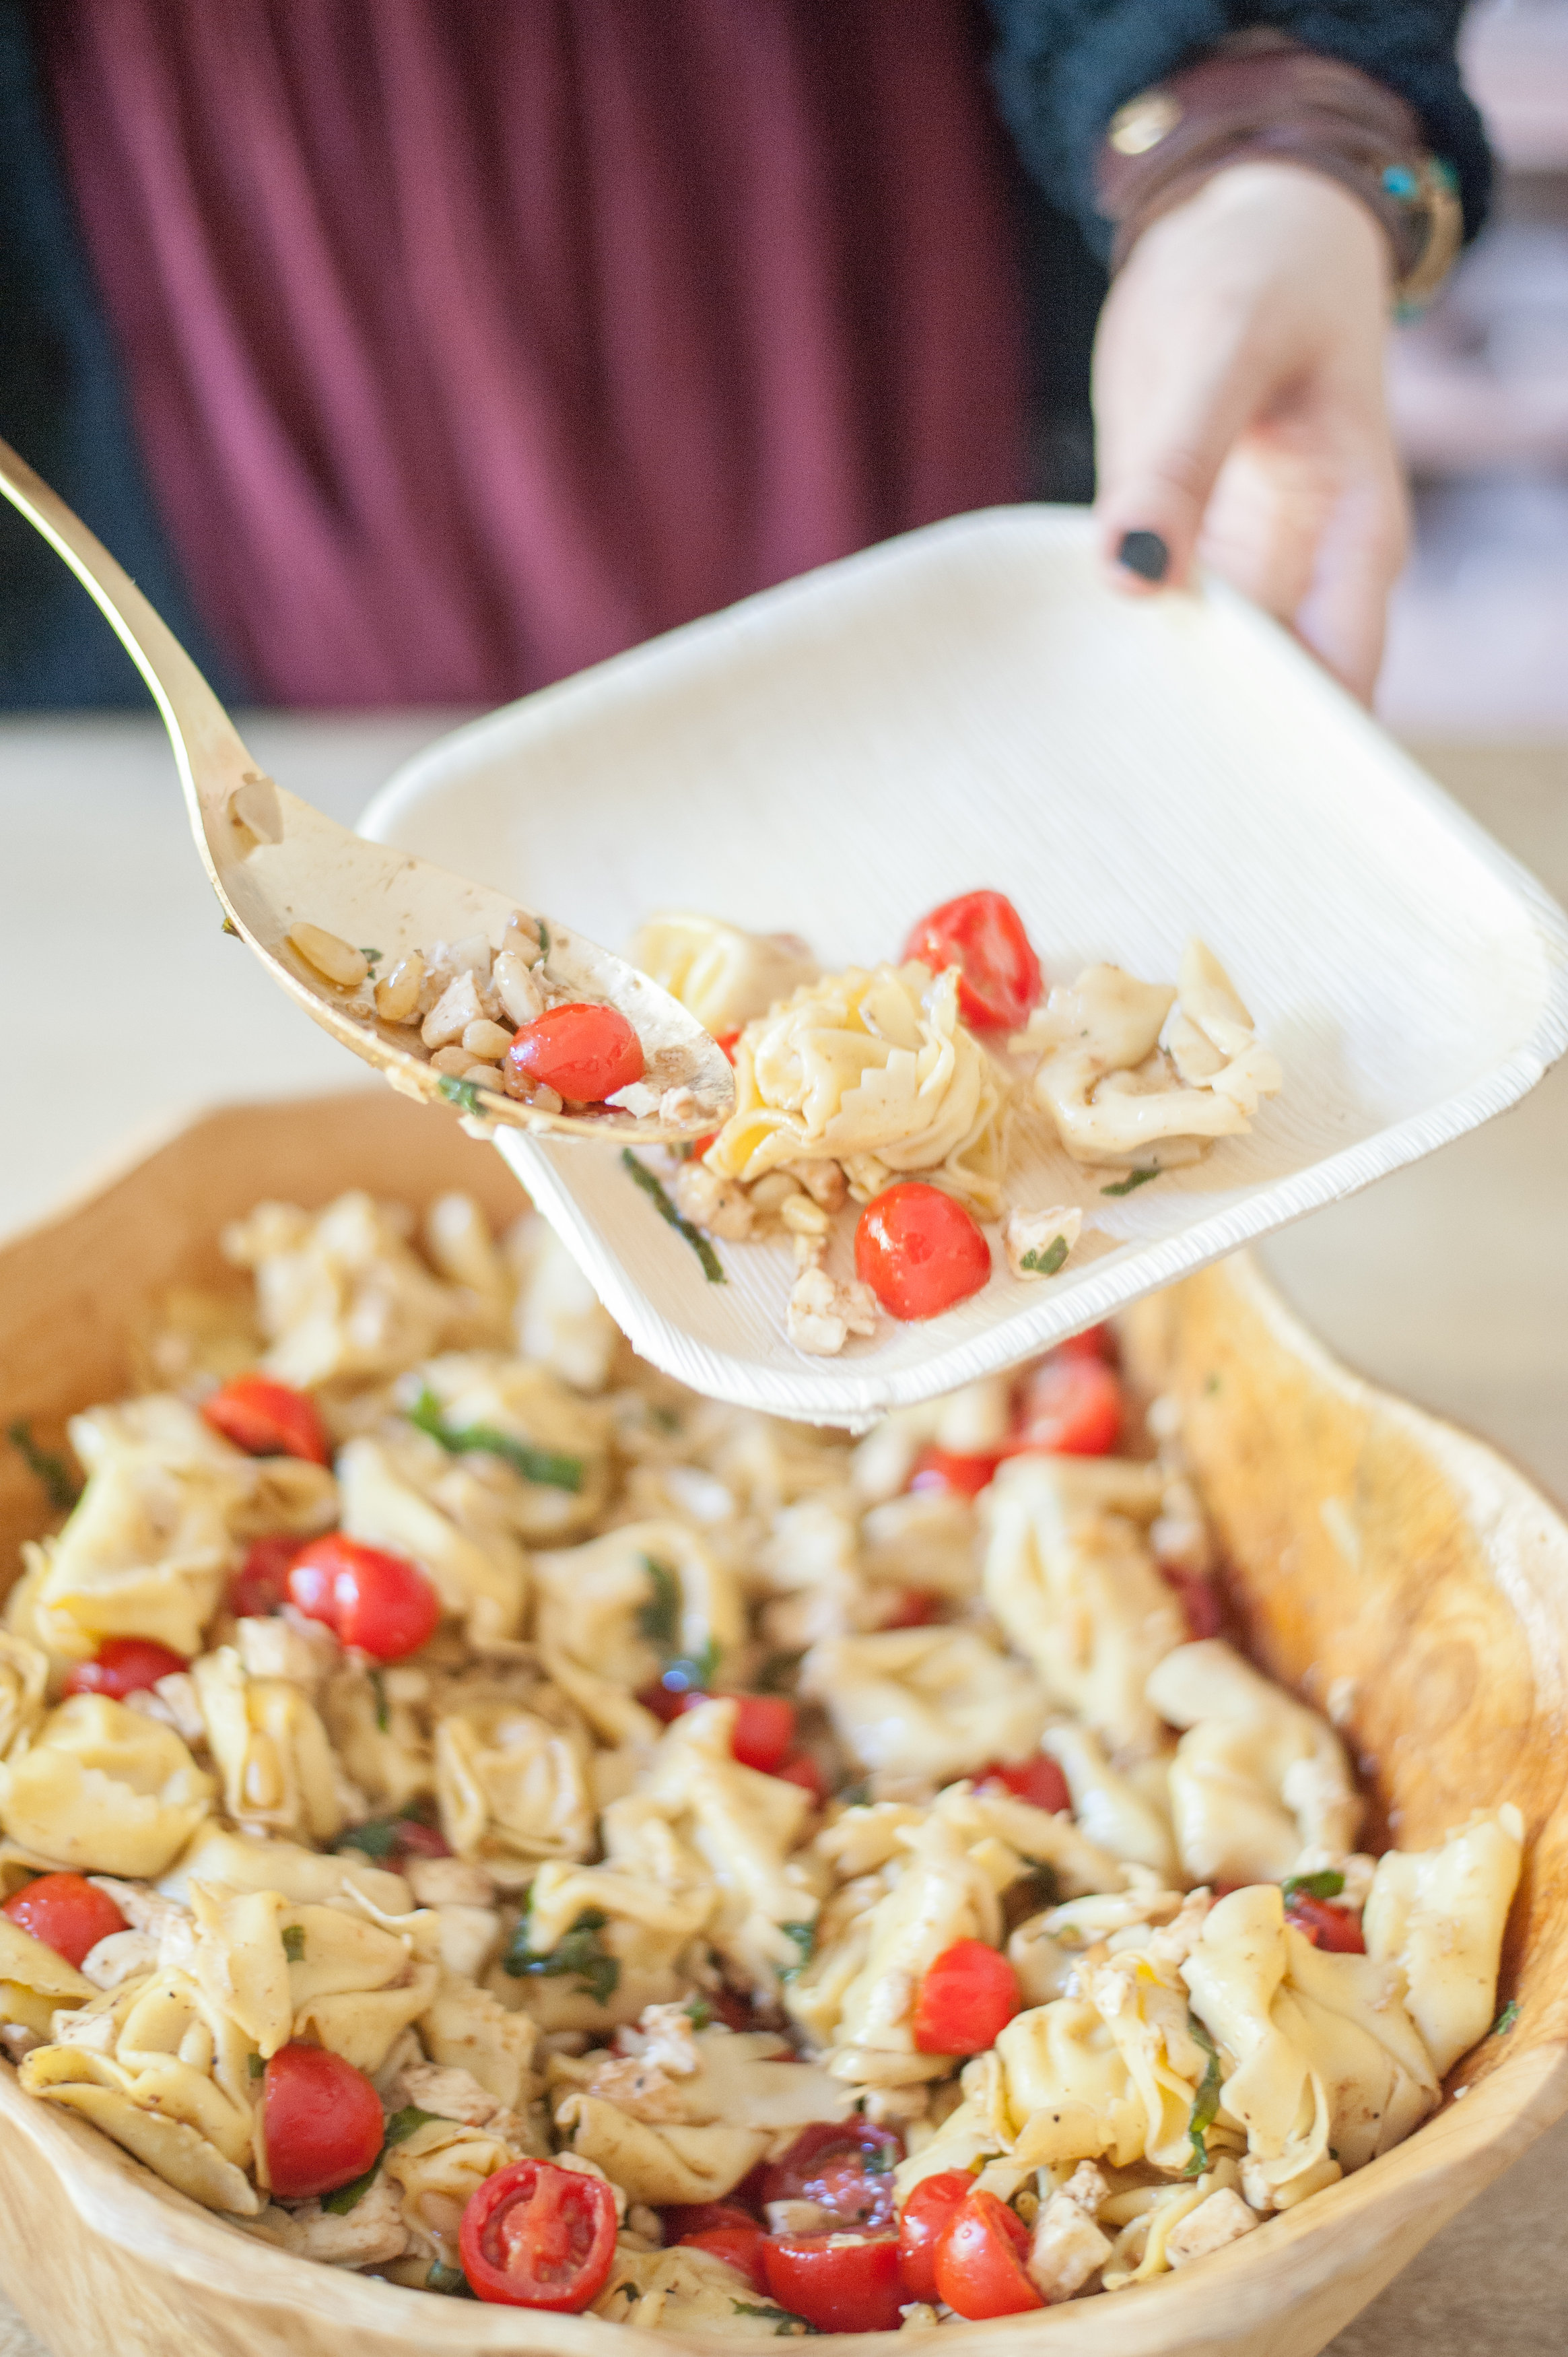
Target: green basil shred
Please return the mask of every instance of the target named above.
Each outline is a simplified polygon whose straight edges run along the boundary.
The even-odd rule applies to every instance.
[[[608,1920],[603,1910],[592,1907],[583,1910],[553,1951],[535,1952],[528,1939],[529,1911],[521,1916],[502,1959],[502,1968],[510,1976],[573,1976],[580,1980],[598,2005],[607,2005],[619,1983],[620,1961],[606,1950],[598,1935]]]
[[[773,2303],[748,2303],[731,2298],[732,2312],[776,2322],[775,2337],[798,2337],[801,2335],[816,2335],[820,2330],[802,2318]]]
[[[305,1931],[303,1925],[295,1923],[282,1927],[281,1937],[285,1956],[289,1962],[303,1961],[305,1943]]]
[[[1133,1169],[1121,1181],[1102,1187],[1100,1190],[1104,1197],[1124,1197],[1161,1175],[1159,1165]]]
[[[812,1921],[786,1921],[778,1927],[799,1950],[798,1961],[782,1968],[779,1978],[786,1983],[793,1981],[811,1958],[815,1943],[815,1927]]]
[[[1032,1250],[1022,1256],[1020,1266],[1023,1271],[1048,1276],[1057,1273],[1067,1258],[1069,1247],[1066,1236],[1058,1233],[1044,1250]]]
[[[1184,2179],[1197,2179],[1208,2169],[1209,2163],[1205,2137],[1219,2111],[1221,2086],[1218,2051],[1205,2026],[1189,2012],[1188,2022],[1189,2032],[1208,2059],[1189,2115],[1188,2135],[1193,2152],[1182,2173]]]
[[[6,1438],[44,1489],[51,1508],[58,1512],[69,1512],[76,1503],[80,1493],[63,1456],[39,1447],[34,1438],[28,1422],[19,1418],[8,1424]]]
[[[680,1213],[658,1178],[645,1167],[629,1147],[623,1147],[620,1159],[637,1184],[646,1192],[662,1218],[687,1242],[696,1254],[709,1283],[726,1283],[725,1270],[708,1236]]]
[[[1281,1885],[1282,1894],[1287,1907],[1294,1897],[1304,1896],[1321,1900],[1331,1900],[1338,1898],[1345,1887],[1345,1876],[1337,1869],[1325,1869],[1316,1872],[1287,1877]]]
[[[1488,2034],[1492,2036],[1507,2035],[1519,2020],[1520,2008],[1517,2000],[1510,1999],[1501,2008]]]
[[[377,2178],[381,2160],[379,2154],[377,2159],[364,2174],[322,2198],[321,2206],[323,2210],[340,2215],[349,2212],[359,2203]]]
[[[442,1074],[437,1084],[437,1092],[440,1097],[470,1116],[482,1115],[483,1109],[476,1084],[467,1080],[461,1080],[450,1074]]]
[[[453,1455],[481,1451],[498,1456],[532,1483],[577,1493],[583,1489],[585,1467],[582,1458],[525,1443],[499,1428],[480,1424],[459,1426],[448,1425],[435,1394],[426,1385],[412,1408],[404,1412],[408,1420]]]

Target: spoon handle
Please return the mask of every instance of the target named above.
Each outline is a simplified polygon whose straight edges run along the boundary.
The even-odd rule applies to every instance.
[[[198,842],[215,887],[220,881],[207,842],[207,826],[221,817],[229,794],[258,767],[202,673],[128,575],[81,521],[16,451],[0,439],[0,491],[50,544],[98,604],[151,690],[168,734]]]

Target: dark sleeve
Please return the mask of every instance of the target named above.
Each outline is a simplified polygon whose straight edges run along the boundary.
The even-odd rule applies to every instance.
[[[236,683],[205,640],[152,505],[135,446],[118,364],[63,180],[24,0],[0,0],[0,432],[90,525],[136,580],[223,694]],[[107,622],[51,548],[0,498],[0,709],[60,706],[148,706],[147,691]]]
[[[1474,235],[1487,213],[1492,167],[1480,117],[1462,85],[1455,51],[1465,0],[986,0],[998,37],[993,69],[1000,102],[1026,167],[1054,204],[1074,216],[1096,253],[1108,254],[1112,230],[1094,207],[1094,156],[1112,116],[1123,102],[1235,32],[1263,26],[1360,69],[1399,92],[1420,116],[1434,152],[1450,162],[1458,178],[1467,234]]]

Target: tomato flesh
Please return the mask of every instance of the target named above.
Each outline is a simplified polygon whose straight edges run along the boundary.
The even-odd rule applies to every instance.
[[[1051,1354],[1055,1358],[1084,1358],[1113,1362],[1116,1355],[1113,1336],[1109,1325],[1102,1322],[1083,1329],[1056,1345]]]
[[[646,1063],[638,1033],[626,1017],[614,1007],[586,1002],[567,1004],[548,1010],[517,1030],[504,1061],[504,1083],[511,1093],[523,1094],[533,1084],[543,1083],[569,1102],[599,1103],[642,1078]]]
[[[1041,996],[1043,979],[1040,964],[1017,910],[1003,893],[980,889],[961,896],[936,908],[915,925],[905,945],[903,958],[917,960],[940,973],[956,964],[960,970],[959,1006],[963,1021],[975,1029],[1017,1028]]]
[[[831,2213],[841,2230],[875,2233],[893,2225],[895,2213],[893,2170],[902,2155],[901,2140],[890,2131],[867,2122],[816,2123],[802,2129],[782,2158],[768,2167],[762,2178],[762,2205],[780,2201],[811,2201]]]
[[[613,2263],[617,2230],[615,2195],[605,2180],[545,2161],[525,2158],[494,2174],[477,2190],[465,2209],[459,2231],[459,2255],[469,2286],[482,2301],[575,2313],[590,2305],[603,2288]]]
[[[935,1317],[983,1288],[992,1274],[991,1252],[982,1231],[965,1207],[940,1189],[921,1181],[903,1181],[885,1190],[865,1206],[856,1225],[855,1270],[888,1314],[905,1322]]]
[[[764,2244],[768,2287],[774,2301],[821,2332],[894,2330],[898,2328],[905,2294],[900,2275],[898,2241],[889,2233],[850,2242],[838,2233],[772,2236]]]
[[[936,2245],[948,2222],[973,2190],[975,2179],[970,2171],[950,2170],[936,2173],[918,2181],[904,2205],[899,2222],[901,2272],[908,2299],[935,2303],[939,2298],[935,2272]]]
[[[737,1715],[731,1740],[732,1756],[740,1763],[765,1774],[776,1775],[793,1751],[796,1734],[796,1706],[785,1695],[743,1695],[736,1697]]]
[[[734,2199],[728,2201],[665,2206],[660,2212],[666,2244],[688,2241],[714,2231],[762,2231],[758,2215]]]
[[[1223,1601],[1214,1582],[1198,1574],[1175,1566],[1160,1566],[1162,1577],[1180,1602],[1190,1639],[1194,1641],[1220,1635],[1224,1621]]]
[[[160,1678],[188,1668],[188,1660],[162,1644],[144,1638],[110,1638],[102,1642],[93,1660],[75,1664],[63,1682],[64,1695],[100,1693],[120,1701],[132,1692],[150,1690]]]
[[[1000,1459],[995,1454],[961,1454],[929,1445],[920,1450],[908,1485],[909,1491],[944,1493],[973,1498],[992,1481]]]
[[[896,1591],[892,1603],[875,1624],[879,1630],[894,1630],[929,1626],[939,1615],[942,1598],[929,1591],[909,1587]]]
[[[798,1751],[789,1758],[773,1772],[782,1781],[790,1781],[807,1792],[816,1805],[821,1808],[830,1795],[827,1779],[814,1757],[807,1751]]]
[[[286,1455],[325,1466],[330,1462],[330,1448],[317,1405],[309,1394],[255,1373],[229,1381],[202,1404],[201,1414],[210,1426],[249,1454],[259,1456]]]
[[[975,2054],[990,2049],[1001,2030],[1021,2007],[1022,1996],[1017,1976],[1007,1958],[982,1941],[964,1938],[942,1952],[926,1971],[917,1994],[912,2024],[916,2050],[923,2053]]]
[[[441,1610],[435,1587],[416,1565],[335,1534],[313,1541],[296,1555],[287,1575],[288,1596],[301,1612],[331,1627],[344,1646],[357,1648],[383,1662],[400,1659],[426,1644],[437,1626]]]
[[[1028,1379],[1017,1428],[1008,1443],[1007,1453],[1106,1454],[1115,1447],[1122,1426],[1122,1387],[1114,1372],[1101,1360],[1084,1355],[1051,1356]]]
[[[1353,1910],[1300,1890],[1290,1894],[1285,1902],[1285,1920],[1315,1945],[1329,1953],[1365,1954],[1366,1951],[1361,1919]]]
[[[1064,1773],[1055,1760],[1041,1752],[1018,1764],[995,1763],[978,1772],[977,1782],[1000,1781],[1011,1794],[1054,1814],[1071,1807],[1070,1792]]]
[[[17,1889],[4,1903],[3,1912],[35,1940],[57,1952],[77,1969],[100,1940],[130,1928],[113,1900],[77,1873],[46,1874]]]
[[[264,2140],[273,2194],[286,2200],[304,2200],[332,2191],[364,2173],[376,2162],[385,2134],[381,2101],[368,2077],[329,2049],[293,2042],[275,2051],[265,2065],[263,2085]]]
[[[682,2235],[679,2239],[682,2246],[702,2248],[723,2259],[749,2279],[754,2288],[766,2297],[768,2288],[766,2263],[767,2234],[754,2221],[743,2226],[717,2227]]]
[[[252,1542],[241,1568],[230,1580],[228,1604],[236,1618],[264,1617],[275,1613],[288,1597],[288,1571],[303,1547],[301,1540],[293,1536],[264,1536]]]
[[[983,2319],[1043,2308],[1047,2303],[1026,2272],[1023,2256],[1029,2239],[1021,2219],[993,2194],[973,2190],[943,2227],[936,2245],[934,2270],[939,2297],[966,2319]]]

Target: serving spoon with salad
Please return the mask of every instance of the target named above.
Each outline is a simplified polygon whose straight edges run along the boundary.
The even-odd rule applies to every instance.
[[[262,771],[200,672],[129,576],[59,497],[6,445],[0,441],[0,490],[69,565],[108,619],[151,690],[171,740],[194,837],[229,930],[243,940],[276,983],[320,1026],[406,1095],[450,1104],[478,1135],[505,1126],[628,1142],[677,1141],[714,1130],[734,1107],[732,1068],[710,1034],[674,999],[630,964],[555,920],[520,909],[514,899],[344,829]],[[442,1056],[421,1037],[414,985],[430,960],[457,981],[510,956],[512,988],[490,1002],[507,1020],[484,1026],[492,1054],[516,1021],[515,1040],[504,1064]]]

